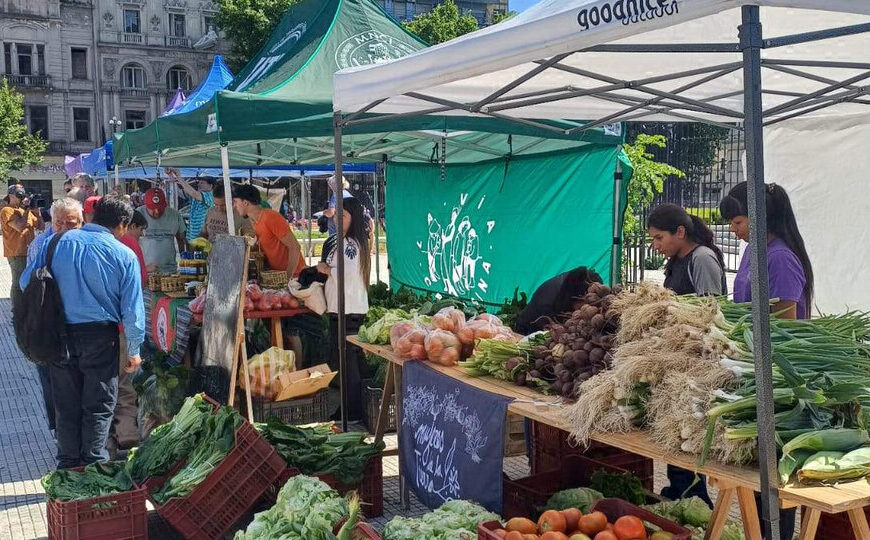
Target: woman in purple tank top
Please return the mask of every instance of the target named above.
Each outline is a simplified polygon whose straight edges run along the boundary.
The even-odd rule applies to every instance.
[[[814,286],[813,271],[787,192],[776,184],[767,184],[764,191],[766,204],[769,289],[770,298],[779,300],[770,310],[781,318],[796,319],[810,318]],[[730,220],[732,232],[741,240],[749,242],[749,225],[746,182],[741,182],[732,189],[719,205],[722,218]],[[749,253],[745,252],[736,275],[734,285],[734,302],[751,302],[751,282]]]

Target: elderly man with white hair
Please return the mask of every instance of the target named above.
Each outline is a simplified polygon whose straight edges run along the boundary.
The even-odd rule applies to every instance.
[[[51,222],[41,234],[29,245],[27,255],[27,263],[30,264],[45,244],[55,232],[63,232],[80,228],[83,223],[83,209],[81,204],[73,198],[67,197],[54,201],[50,208]],[[55,411],[48,365],[37,364],[37,369],[42,389],[43,397],[49,429],[55,431]]]

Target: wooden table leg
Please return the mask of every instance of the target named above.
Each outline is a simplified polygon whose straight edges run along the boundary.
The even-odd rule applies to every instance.
[[[762,536],[757,507],[753,490],[739,486],[737,489],[738,502],[740,509],[744,530],[746,540],[762,540]]]
[[[713,513],[704,538],[706,540],[720,540],[724,527],[727,522],[731,505],[736,489],[733,487],[720,488],[718,496],[714,506]]]
[[[376,424],[375,437],[375,443],[381,442],[387,427],[389,419],[389,410],[392,398],[395,393],[394,380],[394,372],[392,363],[391,362],[386,371],[385,380]]]
[[[858,509],[849,510],[848,513],[854,534],[856,540],[870,540],[870,527],[869,527],[863,507]]]
[[[396,364],[392,364],[394,371],[394,384],[396,399],[396,411],[397,441],[401,444],[402,416],[402,367]],[[407,480],[402,473],[402,457],[400,452],[399,457],[399,480],[400,498],[402,506],[406,510],[410,508],[409,487],[408,489]]]
[[[801,527],[799,538],[799,540],[814,540],[816,535],[817,530],[820,517],[820,511],[812,508],[805,508],[805,513],[802,514]]]
[[[283,333],[282,334],[281,317],[270,317],[270,323],[271,345],[282,349],[284,348]]]

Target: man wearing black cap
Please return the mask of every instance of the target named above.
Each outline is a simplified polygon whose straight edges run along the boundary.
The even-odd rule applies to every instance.
[[[13,310],[17,304],[21,294],[19,283],[20,276],[26,266],[28,245],[34,240],[38,231],[45,227],[39,208],[28,208],[29,204],[24,188],[19,184],[9,185],[7,200],[9,205],[0,210],[0,230],[2,230],[4,255],[7,259],[11,268],[12,278],[11,295]]]

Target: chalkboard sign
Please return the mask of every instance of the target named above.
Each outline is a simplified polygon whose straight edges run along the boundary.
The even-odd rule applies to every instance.
[[[202,326],[202,358],[198,371],[201,390],[220,403],[226,403],[229,396],[231,375],[237,358],[240,339],[240,320],[244,300],[243,296],[249,248],[245,237],[224,235],[218,235],[213,245],[209,258],[208,284]]]
[[[506,411],[510,399],[465,385],[427,366],[423,362],[408,361],[403,366],[401,438],[399,446],[402,459],[402,471],[406,481],[421,502],[433,509],[450,500],[461,499],[474,501],[497,513],[502,512],[502,476]]]

